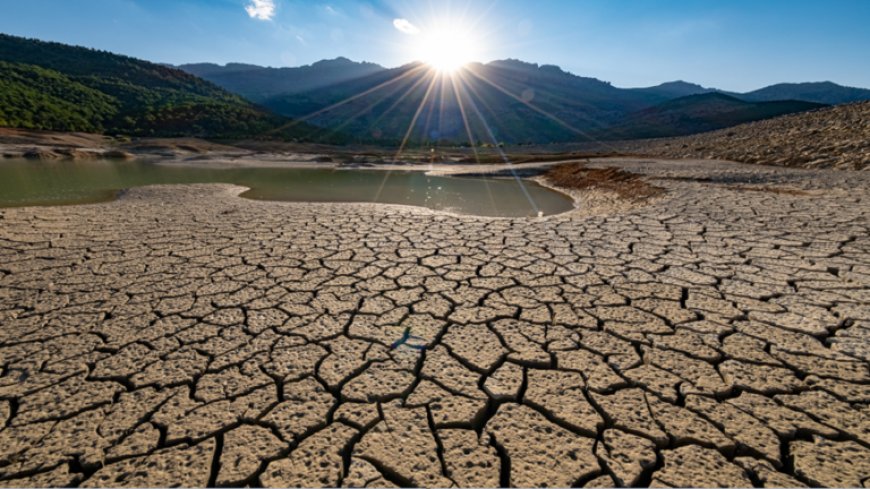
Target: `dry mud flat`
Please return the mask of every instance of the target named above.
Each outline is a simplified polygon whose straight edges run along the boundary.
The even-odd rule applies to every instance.
[[[240,189],[223,185],[136,188],[115,202],[97,205],[0,210],[0,486],[185,486],[261,484],[271,486],[867,486],[870,475],[870,230],[867,174],[785,170],[717,163],[621,162],[619,167],[647,175],[668,192],[647,202],[589,216],[582,210],[545,219],[489,219],[453,216],[403,207],[255,202],[235,197]]]

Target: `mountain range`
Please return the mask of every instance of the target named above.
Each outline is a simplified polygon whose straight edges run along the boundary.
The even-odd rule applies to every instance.
[[[859,100],[870,100],[870,90],[846,87],[829,82],[775,85],[741,95],[682,81],[671,82],[648,88],[620,88],[598,79],[578,76],[551,65],[540,65],[512,59],[471,64],[453,76],[441,76],[419,62],[393,68],[339,58],[296,68],[271,68],[235,63],[222,66],[204,63],[173,67],[97,50],[0,34],[0,127],[92,132],[136,136],[193,136],[216,139],[274,139],[333,143],[426,144],[444,142],[451,144],[544,143],[676,136],[724,128],[737,124]]]
[[[376,140],[393,145],[406,138],[416,143],[438,141],[473,142],[544,143],[575,140],[598,140],[677,136],[729,127],[733,125],[852,101],[870,100],[870,90],[840,86],[830,82],[775,85],[746,93],[735,93],[681,81],[668,82],[654,87],[623,89],[597,79],[578,76],[551,65],[539,65],[511,59],[470,65],[452,79],[436,77],[422,64],[411,64],[396,68],[384,68],[372,63],[357,63],[342,57],[296,68],[272,68],[235,64],[223,66],[212,64],[181,65],[181,69],[211,81],[287,117],[302,118],[318,126],[342,132],[358,140]]]
[[[298,93],[360,78],[383,70],[382,66],[372,63],[358,63],[341,57],[330,60],[323,60],[308,66],[298,67],[272,68],[246,64],[232,63],[222,66],[209,63],[189,64],[178,67],[187,72],[208,80],[230,91],[238,94],[252,101],[261,102],[271,97],[293,93]]]

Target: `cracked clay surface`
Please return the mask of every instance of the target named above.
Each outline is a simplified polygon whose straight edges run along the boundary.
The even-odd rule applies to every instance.
[[[95,205],[0,210],[0,486],[344,486],[348,487],[551,486],[867,486],[870,478],[870,211],[870,174],[769,169],[718,163],[700,165],[627,161],[617,164],[655,179],[668,193],[648,203],[588,215],[581,210],[543,219],[487,219],[392,206],[255,202],[237,198],[237,186],[162,186],[133,189],[114,202]]]

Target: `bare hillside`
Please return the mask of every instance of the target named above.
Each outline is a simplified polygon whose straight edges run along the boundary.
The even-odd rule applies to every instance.
[[[735,126],[731,128],[684,137],[621,142],[614,144],[619,150],[672,158],[701,158],[722,159],[740,162],[807,168],[870,169],[870,102],[859,102]]]

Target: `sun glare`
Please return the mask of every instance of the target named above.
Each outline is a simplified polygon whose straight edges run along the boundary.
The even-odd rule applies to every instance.
[[[434,28],[424,30],[420,33],[418,43],[416,47],[416,54],[419,59],[441,73],[450,74],[469,63],[475,61],[480,49],[479,43],[470,32],[459,27],[438,26]]]

